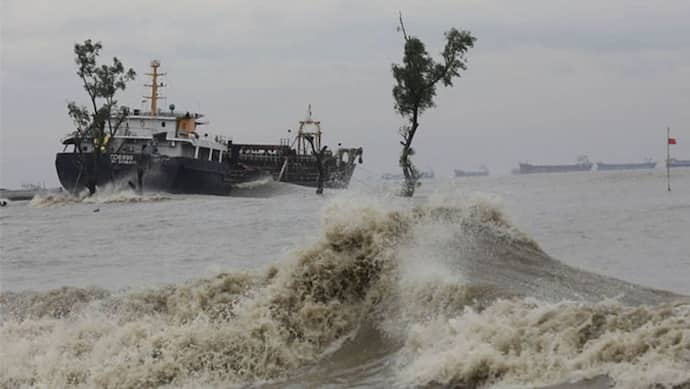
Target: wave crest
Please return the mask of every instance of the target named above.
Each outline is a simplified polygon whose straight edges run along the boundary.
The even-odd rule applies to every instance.
[[[0,358],[0,385],[143,387],[164,385],[239,384],[262,382],[305,372],[297,369],[317,364],[349,342],[354,342],[363,327],[395,345],[388,358],[395,361],[394,382],[403,385],[464,385],[471,387],[496,383],[548,383],[605,373],[625,383],[625,374],[637,371],[660,372],[647,382],[681,382],[687,376],[677,367],[688,364],[690,309],[685,304],[634,307],[619,301],[586,302],[623,294],[632,302],[656,304],[676,297],[565,267],[544,254],[534,240],[514,227],[496,205],[482,199],[460,201],[434,200],[418,206],[394,207],[361,201],[356,205],[334,202],[325,210],[323,238],[260,274],[223,273],[211,278],[161,288],[117,293],[65,289],[31,297],[3,294],[0,301],[10,313],[0,326],[0,340],[5,348]]]
[[[687,370],[690,359],[690,304],[631,307],[611,300],[593,304],[569,302],[551,304],[529,299],[498,300],[484,310],[467,308],[457,316],[435,318],[424,323],[415,324],[410,330],[402,352],[400,376],[404,382],[416,385],[440,384],[446,386],[477,387],[496,384],[542,386],[606,375],[612,378],[617,386],[628,388],[647,388],[659,384],[672,386],[690,383],[690,374]]]

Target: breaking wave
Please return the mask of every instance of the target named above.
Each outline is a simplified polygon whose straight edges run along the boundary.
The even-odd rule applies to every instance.
[[[288,183],[275,181],[271,176],[268,176],[252,181],[236,184],[232,187],[231,197],[249,197],[254,198],[271,197],[302,192],[306,193],[308,188],[302,187]],[[313,194],[313,188],[308,191]]]
[[[42,208],[81,203],[88,204],[128,203],[141,202],[151,202],[165,200],[171,198],[161,193],[138,193],[130,188],[119,185],[109,184],[103,187],[99,187],[94,195],[89,196],[87,188],[78,194],[72,194],[65,191],[53,193],[44,193],[35,195],[29,203],[30,206],[36,208]]]
[[[241,183],[234,185],[235,188],[244,189],[250,189],[263,186],[275,181],[273,179],[271,176],[268,176],[263,178],[252,181]]]
[[[394,207],[371,201],[333,201],[324,213],[323,237],[259,274],[231,273],[162,288],[113,292],[97,289],[63,288],[45,293],[28,292],[0,294],[2,321],[0,328],[0,387],[128,387],[224,385],[309,383],[345,386],[376,381],[372,386],[441,386],[466,387],[551,385],[606,376],[619,388],[690,385],[690,301],[681,296],[645,288],[568,267],[546,255],[535,241],[514,227],[493,200],[482,199],[430,199],[423,205]]]

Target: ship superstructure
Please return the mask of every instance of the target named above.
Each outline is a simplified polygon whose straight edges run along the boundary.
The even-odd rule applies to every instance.
[[[235,144],[231,145],[232,157],[242,164],[268,173],[277,181],[286,182],[304,186],[314,187],[318,186],[319,172],[315,152],[321,152],[324,186],[328,188],[344,188],[348,186],[357,162],[362,163],[362,148],[346,148],[340,147],[334,151],[323,149],[322,142],[323,132],[320,121],[313,119],[310,105],[309,104],[307,116],[304,120],[300,121],[296,136],[291,143],[289,138],[282,139],[280,144],[276,145],[250,144]]]
[[[260,172],[245,168],[229,159],[229,141],[226,137],[207,133],[202,127],[206,124],[201,113],[175,112],[175,106],[171,104],[168,112],[160,111],[157,102],[165,97],[159,95],[159,89],[165,86],[159,79],[166,74],[158,72],[160,62],[153,60],[151,64],[152,72],[147,74],[151,77],[151,94],[143,97],[150,100],[150,110],[146,112],[136,109],[123,120],[115,134],[105,137],[103,144],[95,142],[84,142],[76,131],[61,140],[66,149],[56,157],[56,166],[61,185],[74,193],[94,185],[101,186],[110,183],[125,183],[135,188],[176,193],[229,194],[233,184],[257,178]]]

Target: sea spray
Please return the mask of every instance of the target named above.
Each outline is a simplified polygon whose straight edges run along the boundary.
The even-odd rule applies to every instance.
[[[96,204],[150,202],[166,200],[171,196],[158,193],[139,193],[124,185],[108,184],[102,187],[99,187],[96,193],[90,196],[86,189],[77,194],[73,194],[65,191],[54,193],[39,193],[33,197],[28,205],[34,208],[42,208],[81,203],[88,204]]]
[[[22,293],[4,292],[0,294],[0,322],[10,318],[16,320],[37,319],[46,317],[59,319],[68,316],[74,311],[78,311],[82,309],[90,302],[104,299],[112,295],[109,291],[97,288],[83,288],[64,287],[41,293],[30,291],[20,292]]]
[[[499,299],[484,310],[468,307],[453,315],[442,315],[412,325],[400,353],[400,381],[416,386],[434,385],[468,387],[473,388],[493,385],[544,386],[608,375],[618,388],[672,387],[690,384],[690,304],[631,307],[612,300],[592,304],[566,302],[551,304],[529,299]]]
[[[270,183],[274,182],[273,178],[270,176],[262,178],[253,181],[245,182],[237,184],[233,187],[240,189],[252,189],[270,184]]]
[[[475,387],[506,384],[532,386],[543,383],[560,383],[604,374],[611,376],[618,386],[686,383],[688,379],[681,367],[689,365],[688,303],[675,302],[679,296],[640,287],[573,269],[548,257],[530,237],[516,229],[494,203],[480,197],[473,199],[429,199],[426,203],[401,205],[379,199],[333,200],[324,212],[323,236],[260,274],[222,273],[214,277],[161,288],[118,292],[67,289],[44,293],[2,293],[3,315],[0,331],[0,387],[127,387],[239,385],[286,379],[299,380],[339,367],[320,363],[342,348],[357,353],[363,339],[385,338],[390,351],[384,363],[394,367],[387,382],[403,386],[441,385]],[[299,368],[309,366],[314,374]],[[618,296],[618,300],[600,300]]]
[[[367,311],[369,292],[380,276],[386,261],[391,262],[386,251],[405,230],[405,218],[398,213],[382,214],[363,209],[356,217],[359,221],[348,225],[336,224],[327,227],[324,239],[313,246],[298,252],[293,260],[280,265],[265,276],[243,277],[227,276],[219,282],[203,280],[192,284],[126,294],[116,298],[111,297],[80,310],[70,310],[59,317],[49,314],[29,319],[27,314],[20,314],[3,322],[0,337],[7,350],[2,357],[2,385],[17,386],[39,383],[50,386],[146,387],[181,382],[191,377],[202,376],[213,382],[239,383],[281,377],[292,369],[318,360],[330,346],[353,333]],[[228,293],[224,298],[217,298],[217,293]]]

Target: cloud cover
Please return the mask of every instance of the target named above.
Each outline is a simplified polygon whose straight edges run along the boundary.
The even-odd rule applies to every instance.
[[[438,1],[241,1],[147,2],[30,1],[6,0],[2,2],[1,65],[1,144],[0,186],[7,187],[39,181],[57,185],[53,164],[60,138],[72,128],[65,107],[67,100],[83,101],[85,96],[74,73],[72,44],[90,37],[104,42],[104,60],[115,55],[140,73],[121,99],[122,103],[138,107],[149,60],[159,58],[168,74],[167,102],[186,110],[201,110],[211,122],[209,131],[228,135],[238,142],[275,142],[302,118],[309,102],[324,125],[327,144],[341,143],[365,147],[365,164],[358,174],[372,174],[397,170],[399,117],[393,112],[391,64],[401,59],[403,42],[396,28],[398,9],[403,11],[409,32],[422,38],[431,53],[441,50],[443,32],[452,26],[470,30],[480,39],[469,53],[469,68],[452,89],[439,90],[436,109],[428,111],[422,118],[415,159],[421,168],[433,168],[439,176],[451,176],[453,168],[472,169],[485,162],[495,173],[506,173],[521,160],[536,162],[570,162],[579,154],[589,154],[592,160],[638,161],[649,156],[661,161],[664,157],[664,128],[669,125],[680,142],[673,150],[679,158],[690,158],[690,14],[690,3],[684,0],[648,1],[629,0],[595,1],[529,0],[520,2],[492,0]]]

